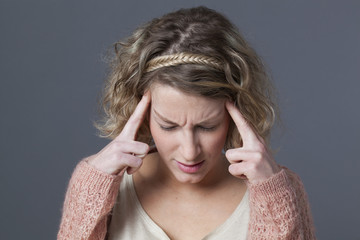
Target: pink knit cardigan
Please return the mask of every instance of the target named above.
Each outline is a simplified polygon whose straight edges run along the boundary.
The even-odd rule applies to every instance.
[[[284,167],[279,173],[264,182],[254,185],[249,185],[250,217],[248,239],[264,240],[275,239],[315,239],[313,224],[309,205],[305,191],[300,179],[294,173]],[[114,205],[122,177],[121,176],[109,175],[97,170],[84,161],[78,164],[75,170],[70,181],[66,195],[63,210],[63,214],[58,235],[58,239],[69,239],[73,240],[82,239],[105,239],[110,211]]]

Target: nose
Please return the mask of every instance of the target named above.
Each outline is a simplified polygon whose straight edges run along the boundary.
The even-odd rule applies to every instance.
[[[183,160],[187,161],[188,162],[194,161],[201,151],[201,147],[200,146],[198,137],[191,131],[187,131],[183,133],[181,139],[179,139],[180,141],[180,150]]]

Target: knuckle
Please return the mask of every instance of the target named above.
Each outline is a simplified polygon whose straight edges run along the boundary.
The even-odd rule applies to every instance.
[[[247,170],[252,172],[256,171],[258,164],[257,164],[253,162],[249,163],[247,169],[249,169]]]
[[[261,152],[255,152],[254,155],[254,161],[256,162],[260,162],[263,158],[263,153]]]
[[[232,150],[228,150],[225,152],[225,156],[228,158],[231,158],[232,154]]]
[[[150,146],[149,145],[145,143],[141,143],[141,148],[144,152],[148,152],[150,148]]]
[[[113,142],[110,147],[111,150],[115,152],[122,152],[125,144],[123,141],[115,141],[117,142]]]
[[[133,165],[131,164],[132,160],[132,156],[128,154],[118,153],[120,154],[117,154],[118,163],[122,165],[129,166]]]
[[[235,165],[237,164],[230,164],[228,168],[229,172],[232,174],[236,174],[238,170],[237,166]]]
[[[135,157],[131,159],[130,158],[128,164],[129,166],[137,168],[141,166],[142,164],[142,159],[138,157]]]
[[[136,153],[141,154],[139,153],[143,154],[146,154],[148,152],[150,148],[148,144],[140,142],[134,142],[134,146],[137,150]]]

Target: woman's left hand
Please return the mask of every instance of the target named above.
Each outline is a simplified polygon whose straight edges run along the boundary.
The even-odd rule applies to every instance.
[[[230,163],[229,171],[233,176],[248,180],[252,184],[261,182],[269,178],[280,171],[280,167],[276,163],[268,149],[264,140],[259,136],[254,131],[242,115],[238,108],[228,101],[226,103],[226,107],[238,130],[242,138],[243,146],[239,148],[226,150],[226,157]]]

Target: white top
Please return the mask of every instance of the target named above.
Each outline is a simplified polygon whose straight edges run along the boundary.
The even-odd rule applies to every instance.
[[[166,233],[152,220],[142,207],[138,198],[137,197],[133,182],[132,176],[125,173],[121,184],[120,189],[113,211],[113,213],[109,229],[109,239],[114,240],[121,240],[125,239],[140,240],[153,239],[166,240],[170,240]],[[224,239],[234,239],[245,240],[247,235],[250,211],[249,206],[248,191],[246,191],[245,195],[231,216],[221,225],[204,237],[203,240]]]

